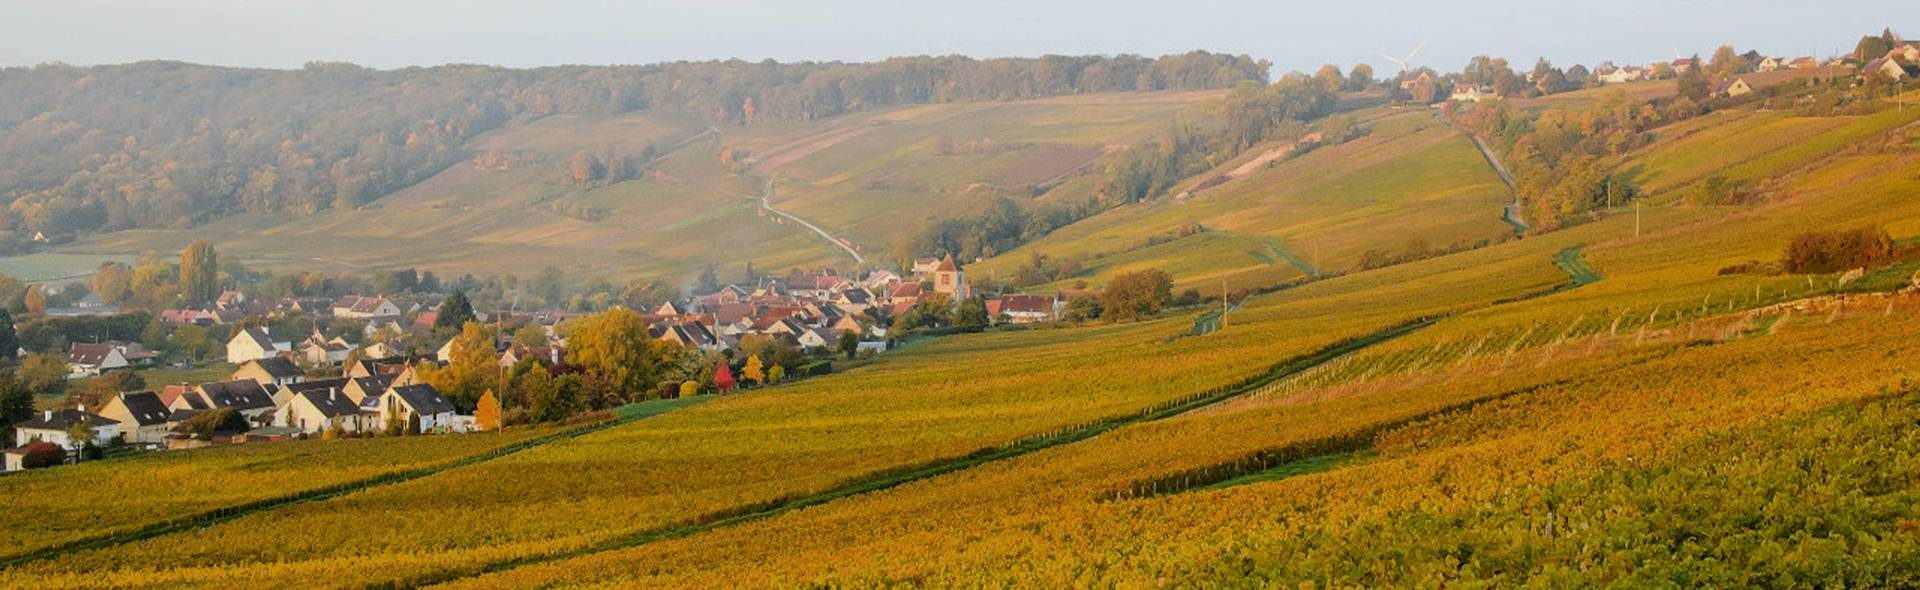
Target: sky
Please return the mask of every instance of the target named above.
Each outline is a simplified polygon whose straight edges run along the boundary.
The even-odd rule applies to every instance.
[[[563,64],[631,64],[681,60],[740,59],[872,61],[890,56],[963,54],[978,57],[1132,53],[1151,56],[1201,49],[1270,59],[1275,77],[1289,70],[1311,71],[1322,63],[1370,63],[1384,75],[1391,66],[1380,54],[1402,55],[1424,42],[1415,64],[1455,71],[1474,55],[1504,56],[1523,68],[1542,56],[1562,67],[1611,60],[1622,64],[1672,59],[1674,53],[1708,55],[1720,43],[1780,56],[1847,52],[1860,35],[1887,27],[1920,35],[1920,0],[1591,0],[1566,4],[1555,0],[1413,1],[1334,0],[1180,1],[1086,0],[896,0],[884,1],[660,0],[621,2],[601,0],[323,0],[0,0],[0,66],[25,66],[54,61],[85,65],[161,59],[234,66],[296,68],[309,61],[344,61],[379,68],[476,62],[517,67]]]

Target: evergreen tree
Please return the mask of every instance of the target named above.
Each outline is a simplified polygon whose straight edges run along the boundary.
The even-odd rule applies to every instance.
[[[695,293],[702,295],[714,293],[720,290],[721,286],[717,277],[716,269],[710,264],[704,268],[695,285]]]
[[[16,359],[19,346],[18,338],[11,313],[7,311],[4,307],[0,307],[0,359],[11,361]]]
[[[846,356],[850,361],[856,357],[860,340],[858,335],[853,331],[846,331],[841,333],[838,339],[837,346],[838,350]]]
[[[464,291],[455,289],[442,303],[435,318],[434,326],[437,330],[441,328],[460,329],[467,323],[475,320],[475,316],[470,302]]]
[[[13,435],[11,431],[12,424],[32,419],[35,409],[34,393],[8,375],[4,378],[0,380],[0,435],[4,435],[4,440],[13,441]]]

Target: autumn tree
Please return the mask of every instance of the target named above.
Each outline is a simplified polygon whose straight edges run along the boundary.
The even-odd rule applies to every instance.
[[[197,304],[209,304],[219,297],[217,256],[210,241],[201,240],[191,243],[182,251],[179,270],[181,293],[189,302]]]
[[[1739,55],[1731,45],[1721,45],[1715,51],[1707,64],[1713,78],[1723,79],[1750,71],[1751,65],[1746,58]]]
[[[69,391],[62,404],[68,407],[84,407],[96,412],[103,408],[121,393],[146,388],[145,380],[131,369],[120,369],[105,372],[91,379],[82,387]]]
[[[125,302],[132,294],[132,269],[126,265],[116,262],[105,262],[100,265],[89,283],[93,292],[98,295],[103,303],[118,304]]]
[[[451,356],[443,366],[426,366],[420,371],[421,377],[461,410],[472,410],[483,393],[498,382],[500,371],[494,347],[495,337],[490,326],[476,322],[467,322],[452,341]]]
[[[776,365],[769,371],[768,378],[768,384],[777,384],[785,380],[786,370],[783,366]]]
[[[38,395],[53,395],[63,392],[66,385],[67,368],[63,358],[50,354],[33,354],[23,360],[17,372],[17,376],[22,385]]]
[[[1110,282],[1102,297],[1103,317],[1113,322],[1133,321],[1157,314],[1171,298],[1172,279],[1165,273],[1157,269],[1147,269],[1118,275]]]
[[[474,415],[477,428],[482,431],[498,431],[501,426],[501,415],[502,411],[500,401],[494,394],[493,389],[487,389],[477,402]]]
[[[582,318],[571,326],[568,336],[568,361],[601,378],[617,397],[629,400],[645,395],[659,378],[661,367],[676,353],[674,345],[650,338],[648,326],[639,313],[627,308],[614,308]]]
[[[27,313],[36,316],[44,314],[48,304],[44,286],[36,284],[28,287],[25,293],[23,301]]]
[[[713,383],[717,391],[724,393],[732,391],[736,384],[730,368],[725,362],[719,364],[715,370]]]
[[[1329,63],[1320,67],[1313,76],[1313,80],[1326,92],[1338,92],[1346,83],[1346,77],[1336,65]]]
[[[1374,82],[1374,72],[1371,66],[1365,63],[1355,64],[1348,74],[1343,89],[1347,91],[1363,91],[1373,86]]]
[[[743,381],[752,382],[756,384],[761,384],[765,381],[765,377],[762,362],[758,355],[750,355],[742,369],[741,378]]]

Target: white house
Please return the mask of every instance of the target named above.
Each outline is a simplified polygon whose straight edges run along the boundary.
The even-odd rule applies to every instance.
[[[291,351],[292,347],[290,342],[272,340],[268,328],[248,328],[237,332],[227,343],[227,362],[234,364],[241,364],[251,360],[270,358],[281,352]]]
[[[92,428],[94,445],[105,445],[120,437],[120,422],[87,411],[83,407],[79,409],[69,409],[44,412],[41,418],[15,424],[15,447],[24,447],[35,441],[49,442],[57,444],[70,451],[79,449],[85,441],[74,441],[68,433],[78,424],[85,423]]]
[[[169,418],[174,411],[153,391],[137,392],[123,393],[111,400],[100,412],[101,416],[119,423],[122,439],[129,443],[163,444],[172,424]]]
[[[1635,81],[1644,77],[1645,69],[1634,67],[1615,67],[1598,73],[1598,79],[1605,84],[1617,84]]]
[[[454,425],[455,407],[429,385],[423,383],[389,388],[377,400],[378,421],[382,425],[395,420],[403,422],[418,417],[421,432],[449,432]]]
[[[310,363],[321,366],[336,366],[342,364],[350,354],[352,346],[343,339],[339,337],[327,339],[317,331],[300,344],[300,356]]]
[[[1498,96],[1489,88],[1471,84],[1455,84],[1448,100],[1459,102],[1478,102],[1485,99],[1497,98]]]
[[[108,344],[75,343],[71,345],[67,362],[68,370],[71,375],[98,375],[105,371],[122,368],[130,367],[131,363],[120,350]]]

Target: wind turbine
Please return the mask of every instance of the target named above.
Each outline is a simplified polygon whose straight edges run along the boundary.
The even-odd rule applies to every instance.
[[[1397,58],[1391,55],[1381,54],[1388,61],[1399,65],[1402,75],[1412,70],[1411,61],[1424,47],[1427,41],[1424,40],[1403,58]]]

